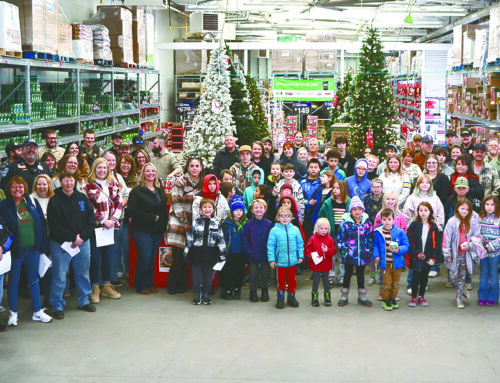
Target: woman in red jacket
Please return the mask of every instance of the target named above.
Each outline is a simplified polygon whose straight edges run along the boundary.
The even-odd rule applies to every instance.
[[[319,307],[318,289],[320,281],[320,278],[323,282],[324,292],[324,302],[325,306],[332,306],[329,279],[329,272],[332,268],[332,261],[333,257],[336,253],[335,244],[333,238],[329,235],[330,229],[330,224],[327,218],[319,218],[316,223],[314,229],[314,235],[310,238],[305,250],[305,256],[309,258],[308,266],[313,272],[312,300],[311,303],[313,307]]]

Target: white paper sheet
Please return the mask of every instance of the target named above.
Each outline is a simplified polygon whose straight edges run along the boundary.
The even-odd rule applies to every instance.
[[[221,271],[224,266],[226,262],[227,261],[222,261],[217,263],[216,263],[213,268],[213,270],[217,271]]]
[[[323,259],[323,256],[321,256],[316,252],[312,252],[311,255],[313,261],[315,265],[319,264]]]
[[[114,243],[114,229],[98,228],[95,229],[96,239],[96,247],[101,247],[111,245],[115,244]]]
[[[41,279],[45,274],[52,264],[52,262],[44,253],[40,253],[39,262],[39,275]]]
[[[73,248],[72,247],[72,242],[71,242],[67,241],[69,242],[64,242],[61,246],[61,248],[65,251],[72,257],[73,257],[80,252],[80,251],[79,247]]]
[[[9,251],[4,254],[2,259],[0,262],[0,275],[4,274],[9,271],[10,271],[11,267],[11,255],[10,251]]]

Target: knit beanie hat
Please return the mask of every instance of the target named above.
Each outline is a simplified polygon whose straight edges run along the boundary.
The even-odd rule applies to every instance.
[[[363,209],[364,212],[366,210],[362,201],[358,196],[355,196],[351,199],[349,209],[350,213],[354,208],[359,208]]]
[[[231,199],[229,204],[231,212],[233,212],[238,209],[240,209],[245,210],[245,206],[242,197],[238,195],[234,195]]]
[[[283,184],[280,189],[280,192],[284,192],[282,191],[286,189],[290,190],[291,193],[293,193],[293,187],[289,184]]]

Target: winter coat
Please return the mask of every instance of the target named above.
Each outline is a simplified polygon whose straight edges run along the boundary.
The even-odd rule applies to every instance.
[[[265,176],[263,170],[256,165],[252,161],[246,168],[240,163],[233,164],[229,170],[233,177],[233,183],[236,189],[243,191],[249,186],[253,184],[253,177],[252,175],[255,169],[260,171],[260,178],[259,185],[264,183]]]
[[[253,182],[252,185],[246,188],[243,193],[243,200],[245,207],[245,214],[249,211],[250,207],[251,204],[254,198],[254,192],[256,191],[257,187]]]
[[[244,253],[249,257],[249,263],[256,264],[263,264],[267,263],[267,245],[270,231],[273,227],[272,222],[266,219],[259,220],[254,217],[244,225],[241,242]]]
[[[444,206],[445,221],[445,225],[451,217],[453,217],[456,206],[458,202],[458,197],[455,191],[447,200]],[[481,210],[476,210],[476,209],[472,200],[469,195],[469,193],[467,193],[466,197],[473,205],[473,210],[477,213]]]
[[[0,245],[3,249],[3,253],[5,253],[10,250],[10,245],[11,247],[13,241],[13,237],[11,233],[9,231],[6,225],[4,220],[0,217]]]
[[[403,214],[399,212],[395,212],[394,215],[394,225],[395,225],[406,232],[407,231],[407,227],[406,218]],[[381,217],[381,211],[379,211],[376,215],[373,226],[376,227],[382,224]]]
[[[494,215],[490,215],[480,219],[480,234],[482,238],[483,245],[490,247],[491,251],[486,248],[488,257],[493,257],[500,256],[500,219]]]
[[[345,173],[348,177],[349,176],[355,175],[355,163],[357,162],[355,158],[350,154],[346,152],[345,157],[339,159],[339,164],[345,169]]]
[[[371,194],[371,181],[367,177],[368,170],[364,175],[360,181],[358,178],[357,173],[347,178],[346,181],[348,184],[349,189],[349,193],[350,199],[357,195],[362,201],[366,194]],[[355,169],[359,163],[363,161],[367,163],[366,159],[358,159],[355,164]]]
[[[393,224],[391,231],[391,240],[398,243],[399,249],[399,253],[392,253],[394,269],[400,269],[405,267],[405,256],[408,251],[410,246],[405,231]],[[383,231],[383,225],[379,225],[374,230],[374,235],[373,258],[380,258],[380,267],[385,270],[386,268],[386,246]]]
[[[71,196],[66,195],[61,188],[56,188],[54,195],[50,198],[47,210],[47,222],[50,234],[48,238],[60,244],[67,242],[74,242],[78,233],[83,241],[87,241],[93,235],[95,224],[94,209],[91,203],[85,194],[75,190]]]
[[[318,218],[322,218],[323,217],[327,218],[330,224],[331,229],[330,230],[330,234],[333,238],[337,238],[337,233],[335,231],[335,222],[332,204],[333,202],[333,195],[332,197],[326,200],[323,205],[320,209],[319,213]],[[349,211],[350,199],[349,197],[346,203],[346,211]]]
[[[283,152],[279,160],[279,161],[283,166],[289,163],[293,164],[296,172],[294,179],[298,180],[307,175],[307,168],[305,164],[296,157],[296,153],[294,153],[290,159],[287,158]]]
[[[303,215],[305,219],[312,221],[312,217],[315,209],[315,205],[310,205],[310,201],[313,197],[318,189],[321,185],[321,182],[319,178],[311,181],[308,177],[305,177],[299,181],[303,191],[303,195],[305,200],[305,210]]]
[[[222,147],[216,154],[214,158],[213,167],[213,172],[218,176],[222,170],[230,169],[233,164],[239,162],[239,152],[237,147],[233,152],[229,152],[226,147]]]
[[[221,224],[223,223],[225,218],[230,214],[230,209],[227,201],[225,197],[224,197],[219,191],[215,200],[215,209],[213,214],[213,218],[214,218]],[[192,208],[192,218],[193,220],[201,216],[200,203],[203,197],[198,195],[194,197]]]
[[[451,194],[450,189],[450,180],[448,176],[442,172],[443,173],[438,173],[435,178],[432,179],[433,188],[437,195],[440,199],[443,206],[445,205],[446,201],[450,195]]]
[[[299,229],[295,226],[291,224],[283,225],[277,222],[270,232],[267,247],[268,263],[275,262],[277,267],[291,267],[298,264],[300,259],[304,259],[304,242]]]
[[[446,225],[443,236],[443,255],[446,268],[453,272],[457,271],[457,260],[459,237],[459,232],[460,222],[457,217],[453,216]],[[475,237],[480,239],[480,233],[479,216],[477,213],[473,212],[471,219],[469,231],[467,233],[467,240],[470,246],[466,253],[466,266],[470,275],[473,271],[473,262],[479,260],[476,253],[477,249],[475,243],[471,240]]]
[[[309,240],[306,247],[305,252],[305,256],[309,258],[308,266],[312,271],[321,272],[326,272],[332,269],[332,259],[336,252],[335,243],[332,237],[328,235],[322,236],[316,233]],[[324,256],[320,263],[316,264],[314,262],[311,253],[316,252],[321,256]],[[322,244],[326,245],[328,249],[325,253],[322,249]]]
[[[438,228],[437,224],[433,222],[431,223],[425,244],[422,243],[422,238],[423,222],[413,221],[410,225],[407,231],[407,234],[410,245],[409,256],[410,254],[410,268],[417,271],[427,270],[432,267],[426,263],[430,259],[437,261],[442,262],[442,257],[441,253],[442,245],[442,234]],[[418,254],[424,254],[426,258],[418,258]]]
[[[428,202],[431,206],[433,210],[434,220],[438,227],[441,232],[444,228],[445,220],[444,208],[439,197],[435,193],[431,196],[421,196],[414,193],[407,198],[403,209],[403,213],[406,218],[407,227],[414,221],[418,214],[418,207],[421,202]]]
[[[381,193],[381,197],[377,200],[373,198],[373,193],[369,194],[365,195],[363,202],[365,208],[365,212],[368,214],[370,221],[374,221],[376,216],[379,211],[381,211],[383,202],[383,193]]]
[[[324,199],[323,203],[321,203],[323,190],[324,190],[324,186],[320,184],[319,186],[312,197],[312,199],[316,200],[316,202],[313,206],[314,209],[312,213],[312,225],[314,226],[319,216],[319,211],[320,213],[321,208],[332,195],[332,190],[326,195],[326,199]]]
[[[19,237],[19,228],[17,207],[14,200],[10,197],[0,201],[0,216],[4,221],[8,229],[12,235],[12,242],[10,248],[12,258],[19,258],[20,254]],[[27,207],[34,221],[35,235],[35,245],[36,251],[48,254],[49,247],[48,243],[47,226],[43,211],[39,204],[35,199],[34,202],[31,198],[23,197]]]
[[[386,193],[390,191],[394,191],[398,196],[399,205],[399,209],[402,210],[407,198],[410,194],[411,188],[411,182],[409,176],[405,173],[401,174],[397,173],[393,173],[386,171],[379,176],[383,183],[383,192]]]
[[[241,222],[236,222],[230,214],[224,221],[223,227],[224,237],[228,251],[228,253],[239,253],[243,252],[243,249],[241,239],[243,231],[243,228],[248,220],[243,215]]]
[[[291,185],[293,190],[292,194],[294,198],[297,203],[300,210],[301,218],[304,214],[305,208],[305,203],[303,191],[302,187],[298,181],[294,180]],[[284,183],[284,179],[281,179],[276,186],[278,190],[280,190]],[[281,197],[281,193],[278,193],[277,197],[277,201],[280,201]]]
[[[476,175],[472,174],[466,174],[462,176],[468,179],[469,187],[469,191],[467,194],[473,204],[474,211],[479,212],[481,208],[482,201],[484,197],[484,189],[481,185]],[[460,175],[455,172],[451,179],[451,193],[455,192],[454,191],[454,187],[456,180]]]
[[[352,217],[350,213],[346,213],[343,217],[344,221],[340,227],[339,232],[337,236],[338,240],[338,249],[342,255],[344,264],[347,264],[359,266],[370,264],[372,259],[373,247],[373,228],[367,214],[363,213],[360,224],[357,224]]]
[[[300,213],[300,211],[297,207],[297,205],[296,201],[292,198],[287,196],[282,196],[278,204],[278,209],[282,206],[284,198],[285,199],[290,199],[292,204],[292,208],[291,209],[293,216],[291,223],[297,227],[300,231],[304,242],[305,242],[305,235],[302,224],[302,217]]]
[[[213,265],[219,261],[225,260],[226,248],[222,228],[218,221],[212,218],[206,218],[200,217],[192,221],[193,223],[191,229],[187,235],[186,244],[184,251],[184,257],[193,264],[205,266],[209,266]],[[204,238],[205,222],[208,226],[208,236],[206,244],[204,244]]]

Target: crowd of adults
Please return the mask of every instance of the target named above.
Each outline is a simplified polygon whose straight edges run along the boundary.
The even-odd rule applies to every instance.
[[[316,201],[313,189],[321,184],[319,171],[330,171],[333,180],[346,180],[348,197],[358,196],[363,200],[372,194],[373,179],[382,185],[382,193],[395,192],[399,199],[399,209],[406,214],[411,211],[414,192],[426,173],[438,198],[433,202],[442,215],[441,229],[453,212],[458,196],[471,200],[474,210],[479,211],[484,195],[500,193],[498,140],[490,140],[487,145],[473,142],[471,131],[462,130],[459,141],[456,131],[447,131],[445,145],[436,146],[432,137],[416,135],[410,145],[401,152],[396,143],[388,143],[382,161],[367,146],[363,158],[357,159],[347,152],[349,144],[347,137],[337,137],[334,147],[322,147],[316,138],[305,139],[299,131],[292,142],[287,142],[277,151],[271,138],[238,147],[234,136],[225,137],[225,146],[216,153],[213,164],[206,164],[198,157],[187,158],[183,169],[176,156],[167,150],[165,137],[154,138],[149,151],[140,135],[134,137],[131,143],[124,142],[119,132],[112,135],[112,147],[105,150],[96,145],[94,132],[86,131],[81,145],[74,141],[63,148],[58,145],[57,131],[48,130],[45,145],[40,147],[35,140],[29,139],[21,144],[10,142],[6,148],[7,159],[1,165],[0,188],[5,194],[0,202],[0,258],[10,251],[12,263],[8,278],[8,326],[18,326],[18,296],[26,286],[32,301],[34,321],[46,322],[64,318],[65,299],[73,290],[77,295],[78,309],[93,313],[101,298],[121,299],[118,288],[126,282],[129,271],[129,236],[133,238],[138,251],[134,288],[139,294],[147,295],[159,292],[153,284],[155,261],[164,233],[168,245],[172,246],[172,262],[168,277],[167,288],[169,294],[178,294],[187,291],[188,270],[183,252],[193,218],[200,214],[196,205],[201,197],[214,197],[215,215],[222,223],[229,210],[229,202],[234,194],[244,195],[249,188],[245,205],[258,195],[268,203],[267,216],[274,222],[274,214],[285,189],[289,188],[293,196],[299,225],[304,228],[304,236],[309,237],[321,206],[326,201]],[[167,199],[160,180],[175,176],[170,210],[167,212]],[[51,258],[52,266],[40,280],[39,275],[40,256]],[[429,272],[429,277],[437,277],[440,267],[439,263]],[[290,170],[297,183],[287,182],[286,173]],[[319,164],[318,172],[310,170],[310,164]],[[210,190],[209,183],[213,181],[215,190]],[[0,275],[0,288],[5,279]],[[51,316],[44,311],[51,307]]]

